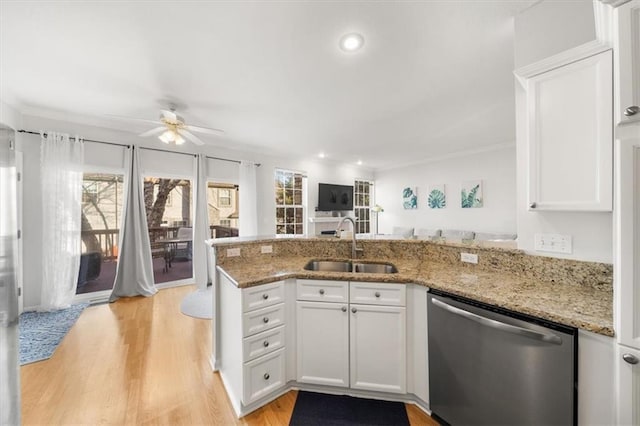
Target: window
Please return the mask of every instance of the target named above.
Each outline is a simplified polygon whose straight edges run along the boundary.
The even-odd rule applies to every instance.
[[[97,204],[99,200],[98,199],[99,190],[98,186],[99,186],[98,182],[91,180],[87,180],[85,176],[82,187],[82,204]]]
[[[231,220],[229,219],[220,219],[220,226],[231,227]]]
[[[306,177],[298,172],[276,169],[275,176],[276,225],[276,234],[288,234],[299,235],[304,234],[304,186],[303,181]]]
[[[218,205],[222,207],[227,207],[231,205],[231,191],[228,189],[219,189],[218,196]]]
[[[371,211],[372,194],[373,182],[364,180],[356,180],[354,184],[354,212],[356,219],[356,233],[371,233],[371,221],[370,217]]]

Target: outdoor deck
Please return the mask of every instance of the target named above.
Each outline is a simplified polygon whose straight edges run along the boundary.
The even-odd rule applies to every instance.
[[[154,280],[156,284],[179,280],[187,279],[192,277],[192,261],[184,259],[173,259],[172,266],[167,272],[163,272],[165,262],[163,258],[155,258],[153,261]],[[83,285],[78,287],[76,294],[81,294],[112,289],[115,277],[117,261],[113,260],[106,260],[102,262],[100,275],[94,280],[88,281]]]

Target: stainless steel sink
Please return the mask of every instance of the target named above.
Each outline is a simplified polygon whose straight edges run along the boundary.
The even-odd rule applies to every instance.
[[[330,272],[346,272],[367,273],[388,274],[397,273],[398,271],[394,265],[382,263],[353,263],[350,261],[328,261],[312,260],[304,266],[304,270]]]
[[[317,271],[332,272],[352,272],[352,263],[348,261],[321,261],[313,260],[309,262],[304,266],[305,270]]]
[[[397,273],[398,271],[395,265],[390,264],[374,263],[355,263],[353,266],[355,272],[360,273],[367,273],[390,274]]]

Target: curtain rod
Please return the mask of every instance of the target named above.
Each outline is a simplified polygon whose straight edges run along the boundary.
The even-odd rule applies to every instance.
[[[96,140],[88,139],[83,139],[83,141],[88,142],[98,143],[117,146],[126,147],[130,147],[130,145],[126,144],[119,143],[113,142]],[[41,135],[41,133],[39,132],[29,131],[22,129],[21,129],[16,132],[21,133],[23,133],[35,135]],[[42,134],[46,137],[47,137],[47,133],[43,132]]]
[[[96,140],[88,139],[83,139],[84,141],[89,142],[118,146],[130,148],[132,145],[113,142]],[[181,152],[156,148],[138,147],[141,149],[145,149],[155,151],[173,153],[196,156],[197,154]],[[237,163],[240,165],[241,161],[237,160],[223,158],[210,156],[206,156],[206,158]],[[19,129],[17,133],[23,133],[36,135],[40,135],[40,132],[28,131],[23,129]],[[256,163],[256,166],[260,167],[261,163]],[[47,134],[45,131],[44,135],[46,138]]]
[[[241,164],[241,161],[237,160],[222,158],[220,157],[206,156],[206,158],[211,159],[224,161],[231,162],[239,164]],[[255,163],[257,167],[261,167],[261,163]]]

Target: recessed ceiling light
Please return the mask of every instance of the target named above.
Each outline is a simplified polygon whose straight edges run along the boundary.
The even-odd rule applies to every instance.
[[[359,50],[364,44],[364,39],[362,35],[355,33],[350,33],[352,34],[347,34],[343,36],[340,40],[340,48],[344,51],[351,52]]]
[[[318,158],[325,158],[326,155],[325,154],[321,152],[318,156],[320,157]]]
[[[357,165],[362,165],[363,164],[362,160],[358,160],[357,163]]]

